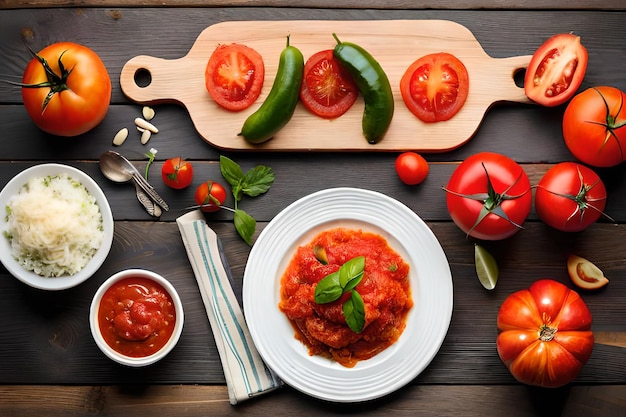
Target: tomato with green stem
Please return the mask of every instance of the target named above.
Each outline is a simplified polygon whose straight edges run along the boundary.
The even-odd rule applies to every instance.
[[[193,178],[193,168],[192,164],[179,157],[166,159],[162,167],[162,178],[165,184],[174,189],[183,189],[191,185]]]
[[[558,230],[569,232],[578,232],[585,229],[598,220],[602,214],[606,204],[607,192],[604,184],[598,175],[591,169],[583,165],[572,162],[562,162],[550,168],[537,184],[535,195],[535,209],[539,218],[548,225]]]
[[[224,187],[220,184],[214,181],[208,180],[199,185],[196,190],[194,197],[197,204],[201,206],[200,209],[204,212],[214,212],[220,210],[220,209],[226,200],[227,193]]]
[[[614,87],[606,86],[590,88],[575,96],[568,105],[563,116],[563,135],[566,146],[577,159],[585,164],[597,167],[610,167],[618,165],[626,159],[626,93]]]
[[[501,154],[489,152],[482,152],[469,157],[458,166],[453,173],[446,187],[445,186],[447,207],[451,217],[455,224],[469,236],[484,240],[500,240],[510,237],[520,230],[531,209],[532,195],[529,179],[522,167],[510,158]]]

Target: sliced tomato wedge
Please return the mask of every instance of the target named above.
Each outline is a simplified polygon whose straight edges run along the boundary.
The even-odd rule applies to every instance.
[[[207,64],[205,72],[205,83],[207,91],[217,104],[230,111],[240,111],[246,109],[256,101],[260,94],[263,86],[265,71],[263,59],[259,53],[250,47],[241,44],[233,43],[226,45],[219,45],[212,54]]]
[[[358,88],[349,74],[334,57],[332,50],[324,50],[312,55],[305,64],[303,81],[301,86],[300,99],[307,109],[320,117],[329,119],[336,118],[344,114],[354,103],[358,96]]]
[[[557,106],[572,98],[580,86],[586,71],[588,60],[588,54],[586,48],[581,44],[580,37],[569,33],[555,35],[542,44],[534,53],[525,74],[524,87],[526,95],[532,100],[539,104],[549,107]]]
[[[469,92],[469,77],[466,67],[457,57],[448,53],[442,52],[423,56],[410,65],[403,76],[400,83],[400,90],[404,101],[409,110],[422,121],[429,123],[449,120],[463,107]]]

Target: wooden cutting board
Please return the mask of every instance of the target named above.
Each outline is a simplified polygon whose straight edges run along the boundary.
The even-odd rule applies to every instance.
[[[140,104],[179,103],[186,107],[198,132],[208,143],[225,150],[322,151],[391,151],[414,150],[424,152],[441,152],[461,146],[473,136],[490,106],[499,101],[530,103],[523,90],[514,83],[514,74],[528,66],[531,56],[520,56],[496,59],[488,56],[468,28],[454,22],[437,20],[334,21],[241,21],[223,22],[210,26],[200,34],[187,55],[178,59],[165,59],[148,56],[137,56],[129,60],[123,67],[120,79],[122,90],[129,99]],[[260,106],[270,91],[277,69],[280,53],[286,45],[286,37],[290,34],[290,44],[302,50],[305,60],[319,50],[331,49],[337,44],[331,34],[335,32],[342,41],[357,43],[368,51],[378,60],[390,79],[395,101],[395,111],[391,125],[386,135],[378,144],[371,145],[363,138],[361,126],[363,103],[361,97],[346,114],[336,120],[324,120],[310,113],[299,103],[293,118],[272,140],[260,145],[251,145],[238,135],[246,118]],[[423,55],[437,52],[447,52],[456,55],[466,66],[470,79],[470,93],[462,110],[449,121],[429,124],[422,123],[404,105],[399,89],[400,79],[410,64]],[[260,97],[252,107],[239,113],[229,112],[216,105],[205,89],[204,72],[208,59],[219,43],[243,43],[257,50],[263,57],[266,69],[264,86]],[[148,86],[139,86],[135,81],[138,71],[147,71],[152,79]]]

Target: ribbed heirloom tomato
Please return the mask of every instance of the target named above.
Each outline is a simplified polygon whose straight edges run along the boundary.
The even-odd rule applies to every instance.
[[[567,232],[580,232],[598,220],[603,213],[606,203],[607,193],[604,184],[598,175],[588,167],[572,162],[562,162],[550,168],[537,184],[535,196],[535,207],[537,214],[542,221],[555,229]]]
[[[456,168],[451,177],[445,190],[448,210],[453,221],[468,235],[478,239],[489,240],[500,240],[510,237],[518,231],[530,212],[532,200],[532,196],[529,179],[521,166],[507,156],[496,153],[482,152],[469,157]]]
[[[80,135],[89,131],[99,124],[107,114],[111,97],[111,81],[106,68],[97,54],[88,47],[70,42],[59,42],[50,45],[39,52],[28,64],[24,72],[22,82],[22,95],[25,108],[35,124],[45,132],[55,135],[69,137]]]
[[[563,119],[563,135],[565,143],[572,154],[580,161],[596,167],[610,167],[618,165],[626,159],[626,94],[617,88],[606,86],[590,88],[575,96],[566,108]]]
[[[500,358],[517,380],[526,384],[545,387],[557,387],[562,386],[574,380],[591,355],[595,338],[591,330],[592,316],[582,298],[575,292],[559,282],[549,279],[543,279],[537,281],[528,288],[514,293],[507,297],[499,309],[497,320],[497,326],[500,332],[496,341],[497,351]]]

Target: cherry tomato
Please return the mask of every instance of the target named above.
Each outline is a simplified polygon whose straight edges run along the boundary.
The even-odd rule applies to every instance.
[[[428,123],[449,120],[463,107],[469,92],[469,77],[466,67],[457,57],[448,53],[436,53],[421,57],[408,67],[400,82],[400,91],[405,104],[412,113],[421,120]]]
[[[111,98],[111,81],[106,68],[97,54],[88,47],[70,42],[60,42],[49,45],[42,50],[27,64],[22,81],[22,96],[25,108],[35,124],[42,130],[50,134],[67,137],[80,135],[89,131],[99,124],[107,114]],[[35,87],[42,83],[48,83],[47,86]]]
[[[257,51],[244,45],[234,43],[226,45],[219,45],[211,55],[205,70],[205,83],[207,91],[217,104],[230,111],[240,111],[246,109],[254,103],[261,93],[264,81],[265,71],[263,59]]]
[[[192,164],[179,157],[177,157],[166,160],[162,167],[162,178],[165,184],[174,189],[182,189],[187,187],[192,183],[193,175],[193,168]]]
[[[495,153],[483,152],[469,157],[458,166],[453,173],[446,188],[447,207],[453,221],[468,235],[478,239],[489,240],[501,240],[511,236],[520,230],[531,209],[532,197],[529,179],[521,166],[507,156]]]
[[[563,136],[566,144],[571,153],[580,161],[595,167],[611,167],[619,164],[626,159],[626,94],[617,88],[605,86],[600,86],[587,89],[575,96],[566,108],[563,119]]]
[[[426,178],[429,172],[429,166],[427,161],[420,155],[414,152],[404,152],[398,156],[395,162],[395,169],[401,181],[408,185],[416,185],[422,183]]]
[[[223,186],[216,182],[208,180],[198,186],[195,192],[195,202],[199,205],[204,205],[200,209],[204,212],[214,212],[219,210],[221,205],[225,202],[227,194]]]
[[[354,81],[348,72],[333,56],[333,50],[324,50],[312,55],[305,64],[303,81],[301,85],[300,96],[301,101],[308,110],[321,117],[329,119],[336,118],[348,111],[358,97],[358,89]]]
[[[567,101],[574,95],[581,84],[587,68],[588,56],[587,49],[580,43],[580,37],[569,33],[555,35],[542,44],[534,53],[525,74],[524,87],[526,95],[532,100],[541,105],[550,107],[559,105]]]
[[[572,162],[565,162],[552,166],[540,180],[537,186],[535,196],[535,209],[540,219],[553,228],[567,232],[577,232],[585,229],[599,219],[605,207],[607,195],[606,189],[602,181],[596,173],[588,167]]]
[[[562,386],[574,380],[591,355],[594,343],[594,336],[591,330],[592,316],[585,303],[577,293],[559,282],[549,279],[542,279],[532,284],[530,288],[516,292],[507,297],[499,309],[497,320],[497,326],[500,332],[497,338],[496,345],[499,356],[515,378],[522,383],[544,387],[557,387]]]

